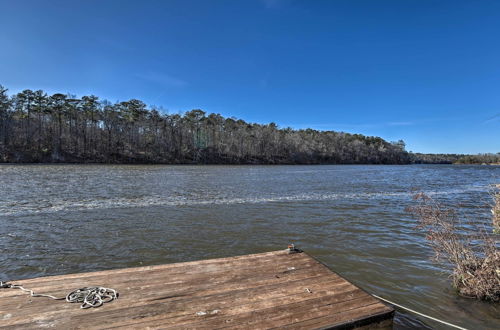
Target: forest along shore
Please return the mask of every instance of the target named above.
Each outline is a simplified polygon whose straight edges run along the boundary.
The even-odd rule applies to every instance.
[[[112,163],[193,164],[390,164],[474,162],[479,163],[500,162],[500,154],[482,155],[464,159],[464,155],[434,155],[406,152],[404,141],[389,142],[381,138],[341,132],[304,129],[280,128],[274,123],[264,124],[250,123],[232,117],[227,119],[219,114],[210,114],[198,109],[179,114],[169,114],[156,107],[148,107],[142,101],[134,99],[122,102],[112,103],[92,95],[79,98],[73,95],[60,94],[48,95],[42,91],[25,90],[10,96],[7,89],[0,85],[0,162],[11,163]]]

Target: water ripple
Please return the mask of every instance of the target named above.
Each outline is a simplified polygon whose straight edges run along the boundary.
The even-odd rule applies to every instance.
[[[407,200],[414,193],[410,192],[367,192],[363,193],[305,193],[287,196],[252,197],[242,198],[220,198],[202,199],[202,196],[178,196],[174,197],[148,196],[128,198],[114,198],[86,199],[75,201],[67,199],[40,199],[33,201],[22,200],[15,202],[0,202],[0,215],[9,216],[20,216],[34,214],[54,213],[64,211],[76,211],[119,208],[138,208],[156,206],[184,206],[207,205],[255,204],[277,202],[333,201],[334,200],[345,200],[402,199]],[[430,196],[465,194],[472,192],[487,192],[490,187],[486,185],[470,185],[456,189],[434,190],[421,191]]]

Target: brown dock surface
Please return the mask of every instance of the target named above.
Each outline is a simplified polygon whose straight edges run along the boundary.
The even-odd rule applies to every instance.
[[[391,327],[394,310],[344,279],[313,258],[304,253],[288,254],[285,250],[265,253],[181,263],[37,278],[10,282],[41,293],[63,297],[68,293],[81,287],[100,286],[116,289],[120,294],[119,298],[98,308],[80,309],[80,304],[57,301],[42,297],[31,297],[26,292],[12,288],[0,288],[0,328],[38,328],[43,327],[59,329],[90,328],[118,328],[209,329],[223,328],[236,329],[258,329],[281,328],[299,329],[364,328]]]

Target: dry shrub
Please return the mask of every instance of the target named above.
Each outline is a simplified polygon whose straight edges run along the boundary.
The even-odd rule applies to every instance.
[[[492,208],[493,222],[494,233],[499,234],[500,234],[500,184],[496,185],[497,191],[493,192],[494,204]]]
[[[435,259],[448,261],[452,265],[453,269],[451,276],[454,286],[460,295],[470,297],[497,302],[500,302],[500,253],[495,240],[498,236],[488,232],[472,221],[459,219],[455,210],[445,207],[421,192],[414,197],[418,204],[407,209],[420,220],[418,227],[427,232],[426,238],[431,244],[435,252]]]

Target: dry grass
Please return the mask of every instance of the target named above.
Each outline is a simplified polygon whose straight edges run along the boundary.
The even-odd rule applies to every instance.
[[[424,194],[420,193],[414,196],[418,204],[407,209],[420,220],[418,228],[426,231],[426,237],[435,251],[435,259],[448,261],[452,265],[453,269],[451,276],[454,286],[460,295],[470,297],[497,302],[500,302],[500,252],[497,246],[497,240],[498,236],[481,228],[473,221],[459,219],[455,210],[443,206]],[[498,215],[495,210],[494,215]]]
[[[493,223],[494,233],[499,234],[500,234],[500,184],[495,186],[497,188],[495,192],[493,192],[494,204],[492,208],[492,214],[493,220],[492,218]]]

